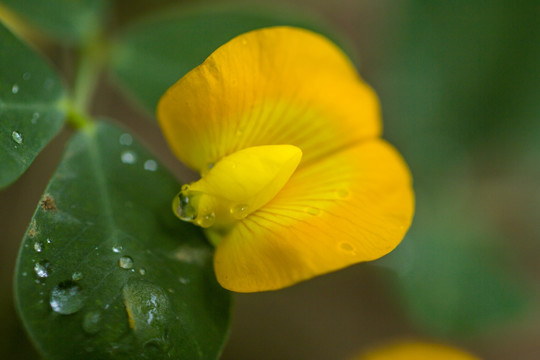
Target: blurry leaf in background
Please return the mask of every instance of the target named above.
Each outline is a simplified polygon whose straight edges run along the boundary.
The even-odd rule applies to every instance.
[[[416,217],[410,232],[396,250],[375,263],[395,270],[398,275],[392,286],[397,288],[402,304],[412,320],[430,333],[451,336],[463,336],[502,326],[505,321],[523,313],[529,303],[529,294],[524,287],[525,280],[521,275],[519,270],[511,266],[513,259],[509,259],[503,242],[496,236],[497,228],[492,224],[487,224],[477,209],[465,200],[459,198],[461,189],[454,189],[450,186],[441,186],[441,194],[431,197],[426,193],[419,192]]]
[[[45,358],[64,359],[216,359],[229,333],[230,294],[218,285],[213,272],[213,249],[198,229],[176,219],[170,208],[170,201],[181,186],[152,156],[127,133],[111,124],[100,123],[76,134],[68,144],[64,157],[46,189],[32,220],[21,247],[16,270],[16,303],[28,333]]]
[[[540,45],[540,27],[538,23],[538,1],[478,0],[439,1],[421,0],[409,0],[400,4],[404,11],[393,20],[386,36],[385,47],[373,81],[381,97],[387,130],[386,134],[403,152],[417,180],[423,183],[445,172],[450,165],[460,161],[470,152],[487,143],[494,143],[493,149],[499,152],[497,161],[513,161],[505,146],[520,143],[520,137],[527,133],[540,117],[538,95],[540,91]]]
[[[62,85],[54,72],[42,59],[0,24],[0,42],[2,46],[0,53],[0,115],[0,163],[2,164],[0,172],[0,188],[8,185],[14,181],[24,172],[47,143],[53,138],[63,125],[65,117],[65,111],[61,105],[65,95]]]
[[[115,74],[122,84],[142,102],[153,115],[158,101],[165,91],[189,71],[200,64],[216,49],[235,36],[248,31],[269,26],[288,25],[305,28],[321,33],[346,49],[343,42],[317,18],[308,16],[304,13],[275,8],[266,10],[235,7],[213,6],[214,7],[193,8],[170,10],[160,15],[141,21],[125,30],[113,45],[111,65]]]
[[[106,15],[108,4],[108,0],[0,0],[6,6],[16,12],[22,17],[43,30],[50,35],[62,42],[69,43],[82,43],[97,32],[101,30],[102,18]]]

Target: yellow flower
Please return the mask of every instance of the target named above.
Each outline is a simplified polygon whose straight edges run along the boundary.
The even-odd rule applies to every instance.
[[[219,48],[201,65],[189,72],[166,92],[158,104],[157,116],[170,147],[179,159],[202,175],[201,180],[184,186],[173,202],[173,209],[180,218],[202,226],[216,247],[214,266],[217,279],[224,288],[239,292],[251,292],[277,289],[360,262],[376,259],[388,253],[398,245],[411,223],[414,201],[409,169],[394,148],[379,138],[381,131],[379,104],[375,93],[359,77],[354,67],[342,51],[324,37],[306,30],[288,27],[276,27],[253,31],[239,36]]]
[[[355,360],[479,360],[479,358],[447,345],[433,343],[406,341],[404,341],[374,349],[358,357],[352,358]]]

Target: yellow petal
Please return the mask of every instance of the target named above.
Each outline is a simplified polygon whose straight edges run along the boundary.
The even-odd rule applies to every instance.
[[[239,219],[244,218],[270,201],[282,188],[287,182],[299,164],[302,154],[300,149],[291,145],[268,145],[246,148],[227,156],[217,163],[199,180],[184,187],[173,202],[173,209],[180,219],[193,222],[204,227],[220,228],[213,230],[227,231]]]
[[[281,191],[266,205],[238,223],[217,247],[214,262],[217,279],[225,288],[239,292],[249,292],[279,289],[309,278],[360,262],[377,259],[394,249],[402,239],[412,220],[414,202],[409,171],[399,154],[385,141],[374,139],[348,148],[304,167],[299,167]]]
[[[460,350],[441,344],[418,342],[399,342],[401,343],[394,344],[376,349],[354,359],[361,360],[478,360],[480,359]]]
[[[372,138],[380,134],[380,120],[378,102],[375,94],[359,77],[350,61],[338,47],[322,36],[306,30],[288,27],[278,27],[257,30],[238,36],[215,51],[204,63],[187,74],[168,90],[158,104],[157,116],[169,145],[180,160],[194,169],[203,172],[207,165],[241,149],[254,146],[276,144],[290,144],[299,147],[303,152],[302,164],[307,163],[363,139]]]

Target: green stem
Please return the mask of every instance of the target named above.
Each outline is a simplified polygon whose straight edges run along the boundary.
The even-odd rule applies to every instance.
[[[89,107],[95,91],[103,61],[103,54],[104,56],[103,45],[97,35],[94,39],[81,49],[79,62],[73,88],[73,95],[68,104],[68,122],[73,128],[78,129],[92,125],[93,121],[88,114]]]

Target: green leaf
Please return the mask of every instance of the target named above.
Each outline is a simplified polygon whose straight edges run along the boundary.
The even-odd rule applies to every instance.
[[[106,12],[108,5],[107,0],[0,0],[5,4],[25,19],[46,31],[50,35],[65,43],[83,42],[100,30],[101,22]]]
[[[47,143],[52,139],[62,126],[65,118],[65,113],[61,106],[65,93],[55,73],[46,65],[42,59],[12,34],[0,22],[0,42],[2,46],[0,53],[0,160],[1,167],[0,176],[0,187],[6,186],[13,182],[24,172]]]
[[[200,64],[216,49],[234,37],[248,31],[269,26],[288,25],[306,28],[323,34],[339,44],[345,43],[324,25],[321,20],[298,12],[277,9],[264,11],[244,8],[216,7],[211,8],[196,9],[169,12],[135,24],[120,35],[113,47],[111,59],[111,65],[117,77],[145,106],[152,114],[159,99],[168,88],[189,71]],[[343,45],[346,50],[349,46]]]
[[[110,124],[100,123],[76,134],[69,143],[62,161],[50,182],[32,220],[21,247],[16,270],[16,303],[26,329],[46,359],[214,359],[218,357],[228,332],[231,294],[217,284],[212,266],[213,248],[207,243],[200,230],[175,218],[171,210],[171,200],[180,187],[173,177],[141,146],[128,134]]]

